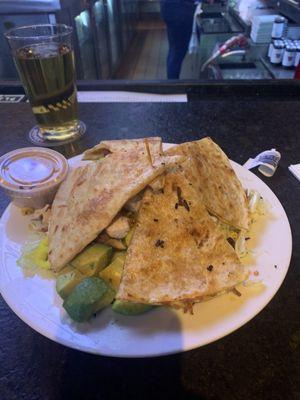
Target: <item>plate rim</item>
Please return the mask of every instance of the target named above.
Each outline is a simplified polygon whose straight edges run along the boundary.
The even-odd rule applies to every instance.
[[[286,268],[282,276],[280,281],[272,292],[267,298],[259,307],[255,308],[255,312],[240,323],[231,327],[225,334],[216,335],[200,344],[194,344],[187,347],[183,342],[182,348],[176,350],[172,349],[168,351],[153,353],[154,354],[144,353],[134,354],[126,353],[118,354],[118,352],[111,353],[101,350],[101,348],[94,348],[87,346],[84,344],[76,345],[76,342],[61,337],[55,337],[52,333],[37,325],[28,317],[18,309],[17,304],[13,299],[9,297],[3,288],[0,279],[0,292],[4,300],[8,306],[26,325],[48,339],[52,340],[54,342],[76,350],[83,351],[92,354],[100,355],[119,358],[145,358],[165,356],[173,354],[177,354],[196,349],[202,347],[219,340],[225,337],[239,329],[250,321],[260,313],[270,302],[274,297],[282,285],[289,269],[292,253],[293,241],[290,223],[284,208],[279,199],[269,186],[256,175],[241,165],[234,161],[230,160],[231,164],[238,168],[242,168],[261,182],[272,194],[276,199],[283,213],[282,217],[285,221],[288,229],[288,248]],[[8,216],[9,213],[12,206],[11,202],[6,208],[3,213],[0,220],[0,237],[5,236],[5,226],[3,222]],[[73,162],[79,160],[82,154],[68,159],[68,162],[73,160]],[[0,254],[2,259],[4,241],[1,240]],[[170,146],[175,144],[164,143],[164,145]],[[2,268],[2,262],[0,262],[0,268]]]

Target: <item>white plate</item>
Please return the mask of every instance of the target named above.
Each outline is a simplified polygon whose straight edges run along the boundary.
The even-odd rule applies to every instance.
[[[23,217],[15,207],[11,205],[5,211],[1,219],[0,234],[0,287],[2,296],[10,307],[24,322],[43,335],[61,344],[84,351],[103,355],[125,357],[143,357],[163,355],[189,350],[212,342],[228,334],[242,326],[262,310],[276,293],[283,281],[287,272],[291,255],[292,241],[289,223],[283,207],[273,192],[255,175],[233,161],[233,167],[242,183],[244,188],[255,189],[261,194],[269,206],[269,215],[262,218],[248,243],[253,250],[255,261],[250,262],[251,276],[262,283],[248,287],[238,287],[243,296],[239,297],[231,293],[194,306],[194,316],[162,307],[140,316],[127,317],[116,314],[108,307],[89,323],[77,324],[71,321],[61,306],[62,302],[55,290],[55,281],[43,278],[37,275],[33,277],[24,277],[22,269],[15,264],[19,256],[21,247],[28,237],[28,217]],[[78,163],[78,156],[70,162],[71,164]]]

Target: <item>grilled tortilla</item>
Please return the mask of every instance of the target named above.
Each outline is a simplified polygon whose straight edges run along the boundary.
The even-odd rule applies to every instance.
[[[229,290],[247,278],[247,272],[239,260],[233,248],[227,241],[218,227],[208,213],[205,207],[199,200],[198,190],[194,185],[193,180],[186,177],[185,171],[192,167],[192,160],[187,160],[176,170],[167,173],[163,192],[154,192],[149,188],[145,191],[134,234],[127,254],[117,299],[148,304],[179,305],[188,309],[187,305],[212,297],[225,290]]]
[[[85,166],[77,168],[70,172],[67,178],[60,187],[53,203],[49,229],[49,259],[52,269],[56,271],[60,270],[92,241],[108,226],[126,202],[138,193],[155,178],[164,172],[165,168],[181,158],[176,157],[165,157],[159,155],[159,140],[150,141],[142,141],[139,145],[139,151],[132,149],[124,151],[109,152],[103,159],[91,162]]]
[[[157,156],[161,156],[163,152],[162,147],[162,141],[160,137],[148,137],[150,138],[132,139],[112,140],[99,142],[100,143],[92,148],[85,151],[83,156],[83,160],[96,160],[100,158],[109,153],[120,151],[146,151],[149,158],[149,146],[151,146],[151,154]]]
[[[185,168],[186,176],[192,178],[197,185],[200,197],[209,211],[223,221],[235,228],[247,230],[249,225],[249,219],[247,198],[241,184],[231,166],[228,158],[218,145],[209,138],[205,138],[198,141],[184,143],[168,150],[165,154],[172,155],[177,155],[181,154],[191,157],[193,162]]]

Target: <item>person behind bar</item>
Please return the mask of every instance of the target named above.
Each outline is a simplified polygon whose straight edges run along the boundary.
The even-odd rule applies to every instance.
[[[182,63],[187,52],[192,31],[194,14],[197,3],[193,0],[161,0],[161,14],[163,19],[166,24],[169,47],[167,58],[167,79],[179,79]]]

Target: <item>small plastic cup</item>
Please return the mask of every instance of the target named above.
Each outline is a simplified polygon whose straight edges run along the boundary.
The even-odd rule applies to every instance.
[[[66,177],[68,172],[68,163],[65,157],[53,150],[39,147],[29,147],[15,150],[3,155],[0,159],[0,186],[4,191],[12,200],[15,205],[19,207],[26,207],[36,209],[42,208],[47,204],[51,204],[60,185]]]

